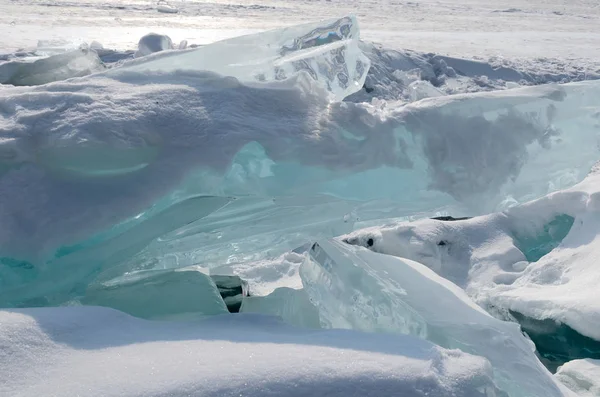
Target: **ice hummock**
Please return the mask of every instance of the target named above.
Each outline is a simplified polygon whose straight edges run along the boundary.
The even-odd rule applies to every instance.
[[[213,280],[207,275],[196,269],[177,269],[175,270],[151,270],[131,273],[107,282],[90,285],[86,290],[84,296],[79,299],[82,304],[90,306],[101,306],[113,308],[139,318],[164,320],[169,319],[186,320],[227,313],[227,308]]]
[[[562,396],[561,387],[535,356],[533,343],[523,336],[518,325],[496,319],[474,304],[460,288],[439,276],[423,265],[413,261],[380,254],[334,240],[325,240],[314,244],[310,251],[310,258],[305,261],[300,269],[302,281],[312,301],[316,303],[323,323],[333,328],[347,328],[373,332],[388,332],[415,335],[449,349],[457,349],[487,358],[493,367],[495,380],[500,389],[512,397],[545,396]]]

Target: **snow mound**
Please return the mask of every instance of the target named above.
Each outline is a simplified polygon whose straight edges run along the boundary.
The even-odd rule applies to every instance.
[[[305,289],[318,308],[322,323],[333,328],[347,328],[373,332],[388,332],[415,335],[447,348],[456,349],[486,357],[494,368],[494,378],[499,388],[512,397],[545,396],[563,396],[561,388],[535,356],[533,343],[523,336],[518,325],[493,318],[470,300],[460,288],[437,275],[425,266],[413,261],[376,253],[335,240],[325,240],[314,244],[310,251],[310,257],[301,265],[300,273]]]
[[[584,359],[586,360],[577,360],[569,362],[559,368],[556,376],[558,380],[582,397],[596,397],[600,396],[600,360]]]
[[[592,65],[571,67],[563,61],[554,60],[543,63],[537,62],[532,64],[523,60],[509,61],[505,59],[491,59],[487,62],[476,60],[455,58],[432,53],[426,53],[410,50],[385,47],[379,44],[370,42],[361,42],[360,47],[372,63],[365,81],[364,89],[350,96],[345,100],[354,102],[389,101],[399,101],[410,102],[432,96],[503,90],[527,86],[555,83],[564,83],[600,79],[600,71]],[[410,85],[417,84],[426,89],[429,95],[415,95]]]
[[[446,350],[410,336],[373,335],[341,330],[322,331],[293,328],[268,317],[253,315],[218,316],[199,322],[153,322],[137,319],[113,310],[94,307],[66,307],[0,311],[0,393],[16,397],[81,395],[91,393],[108,397],[129,395],[184,397],[189,395],[216,396],[345,396],[388,395],[449,397],[458,395],[466,397],[503,396],[491,381],[491,368],[485,359],[453,350]]]

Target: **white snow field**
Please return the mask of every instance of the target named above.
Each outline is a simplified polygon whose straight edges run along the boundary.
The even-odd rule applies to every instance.
[[[481,0],[360,1],[129,1],[113,0],[61,1],[14,0],[0,5],[0,396],[371,396],[526,397],[599,396],[600,318],[597,259],[600,255],[600,50],[600,6],[593,0],[505,1],[500,5]]]

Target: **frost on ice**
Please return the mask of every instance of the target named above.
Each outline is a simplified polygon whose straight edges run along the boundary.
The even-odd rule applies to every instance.
[[[582,397],[596,397],[600,396],[600,360],[585,359],[583,360],[577,360],[569,362],[559,368],[556,377],[558,379],[565,385]]]

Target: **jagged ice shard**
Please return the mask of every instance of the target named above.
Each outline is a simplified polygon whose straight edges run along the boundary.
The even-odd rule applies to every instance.
[[[359,33],[358,25],[355,17],[346,17],[341,19],[302,25],[261,33],[233,38],[185,52],[162,53],[125,66],[124,70],[151,72],[171,72],[179,70],[196,70],[209,71],[232,77],[243,83],[278,81],[288,79],[302,72],[307,74],[330,92],[336,100],[341,100],[362,88],[371,62],[358,47]]]

